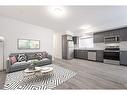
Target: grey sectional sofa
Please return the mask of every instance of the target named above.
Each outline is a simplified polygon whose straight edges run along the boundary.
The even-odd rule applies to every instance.
[[[42,53],[40,52],[28,52],[30,53],[26,52],[28,53],[24,53],[27,57],[27,61],[17,62],[14,64],[11,63],[9,59],[9,57],[6,63],[6,72],[8,73],[16,71],[23,70],[27,68],[28,68],[28,66],[32,63],[28,62],[31,60],[35,60],[38,58],[35,57],[35,53]],[[52,56],[48,54],[46,58],[44,58],[41,60],[37,60],[37,66],[41,66],[45,65],[52,64]],[[16,56],[16,58],[19,54],[23,54],[21,53],[12,53],[8,56]]]

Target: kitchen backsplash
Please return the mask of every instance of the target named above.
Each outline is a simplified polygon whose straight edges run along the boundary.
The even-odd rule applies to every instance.
[[[107,47],[105,46],[119,46],[121,51],[127,51],[127,41],[123,41],[119,43],[118,43],[104,44],[106,43],[94,43],[94,47],[92,48],[81,48],[75,47],[75,49],[87,49],[85,50],[89,49],[98,50],[103,50]]]
[[[106,46],[119,46],[121,51],[127,51],[127,41],[123,41],[119,43],[104,44],[105,43],[94,43],[94,49],[96,49],[99,50],[97,49],[104,50]]]
[[[94,49],[100,50],[98,49],[103,50],[104,50],[105,46],[105,44],[103,43],[94,43]]]

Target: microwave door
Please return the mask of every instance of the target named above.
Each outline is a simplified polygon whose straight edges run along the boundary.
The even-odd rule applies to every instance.
[[[105,43],[115,43],[119,42],[119,37],[117,36],[114,36],[110,37],[105,37],[104,39]]]

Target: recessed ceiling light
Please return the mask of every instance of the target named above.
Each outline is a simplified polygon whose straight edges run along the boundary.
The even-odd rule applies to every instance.
[[[49,7],[48,9],[51,14],[57,17],[64,17],[66,13],[65,8],[63,7]]]
[[[91,28],[91,26],[89,25],[83,25],[79,28],[82,29],[86,29],[84,30]]]

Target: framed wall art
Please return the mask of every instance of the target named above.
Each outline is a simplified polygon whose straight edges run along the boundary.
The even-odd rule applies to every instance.
[[[18,49],[40,49],[40,40],[36,40],[26,39],[18,39],[18,44],[17,42],[18,46]]]

